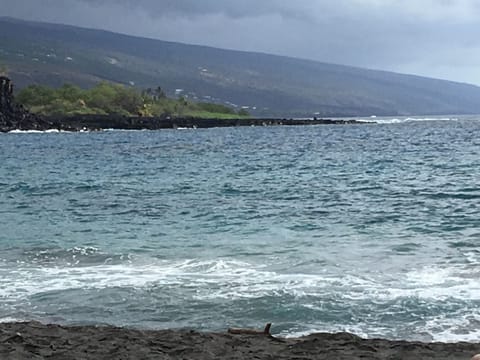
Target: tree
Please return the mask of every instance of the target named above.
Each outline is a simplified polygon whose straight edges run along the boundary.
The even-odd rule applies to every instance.
[[[131,114],[138,114],[143,107],[144,103],[143,99],[139,93],[135,90],[131,88],[127,88],[121,85],[113,85],[116,93],[114,99],[114,103],[117,108],[127,112]]]
[[[155,88],[155,92],[156,100],[166,98],[166,95],[162,88],[160,86],[157,86],[156,90]]]
[[[107,113],[120,113],[119,109],[116,108],[114,101],[116,92],[112,85],[106,82],[101,82],[93,88],[88,91],[85,101],[88,107],[94,109],[101,109]]]
[[[17,102],[18,102],[28,107],[35,106],[40,106],[48,104],[53,102],[57,98],[56,91],[50,88],[38,85],[30,85],[20,91],[16,98]]]
[[[71,102],[76,102],[81,100],[84,96],[84,91],[80,88],[77,86],[70,84],[65,84],[57,90],[58,97]]]

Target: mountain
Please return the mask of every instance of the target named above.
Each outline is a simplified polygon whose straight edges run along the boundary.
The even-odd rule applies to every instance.
[[[265,116],[341,116],[449,114],[467,114],[480,113],[480,87],[466,84],[389,72],[364,69],[259,53],[235,51],[135,37],[104,31],[54,24],[31,22],[2,17],[0,21],[0,63],[7,66],[9,74],[19,88],[34,83],[59,86],[66,82],[88,87],[102,80],[111,81],[144,88],[161,86],[170,95],[182,95],[193,99],[249,107],[254,114]]]

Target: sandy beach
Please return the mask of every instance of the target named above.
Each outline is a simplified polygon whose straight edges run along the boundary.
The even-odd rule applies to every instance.
[[[375,339],[362,339],[354,335],[346,333],[331,334],[321,333],[295,339],[282,339],[259,335],[239,335],[226,333],[204,333],[193,331],[173,331],[169,330],[151,331],[111,327],[46,325],[35,322],[26,323],[8,323],[0,324],[0,358],[5,360],[16,359],[192,359],[358,359],[406,359],[467,360],[480,351],[480,343],[429,343],[394,341]]]

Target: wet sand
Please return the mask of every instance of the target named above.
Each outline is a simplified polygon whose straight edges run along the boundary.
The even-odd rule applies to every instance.
[[[0,324],[0,360],[19,359],[188,359],[304,359],[346,359],[404,359],[469,360],[474,355],[480,352],[480,343],[429,343],[394,341],[375,339],[362,339],[349,333],[330,334],[320,333],[296,339],[277,339],[262,335],[237,335],[226,333],[202,333],[194,331],[174,331],[170,330],[150,331],[123,328],[107,327],[83,326],[66,327],[57,325],[45,325],[35,322],[27,323],[10,323]]]

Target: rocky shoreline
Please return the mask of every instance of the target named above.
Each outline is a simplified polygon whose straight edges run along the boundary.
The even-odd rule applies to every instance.
[[[480,351],[480,343],[428,343],[384,340],[380,339],[364,339],[348,333],[329,334],[325,333],[313,334],[305,337],[292,339],[276,338],[260,334],[205,333],[195,331],[167,330],[143,330],[111,327],[47,325],[35,322],[0,324],[0,359],[7,359],[135,359],[266,359],[338,359],[387,359],[418,360],[422,359],[449,360],[469,360]]]
[[[132,117],[109,115],[80,115],[65,117],[41,117],[30,114],[27,116],[18,116],[6,122],[0,117],[0,132],[9,132],[17,130],[28,131],[28,130],[43,131],[53,130],[66,131],[98,131],[107,129],[126,130],[153,130],[187,128],[202,128],[225,127],[252,126],[273,126],[314,125],[353,124],[364,124],[366,123],[353,120],[339,120],[323,119],[303,120],[295,119],[243,118],[233,119],[201,118],[185,117],[179,118],[157,117]]]

